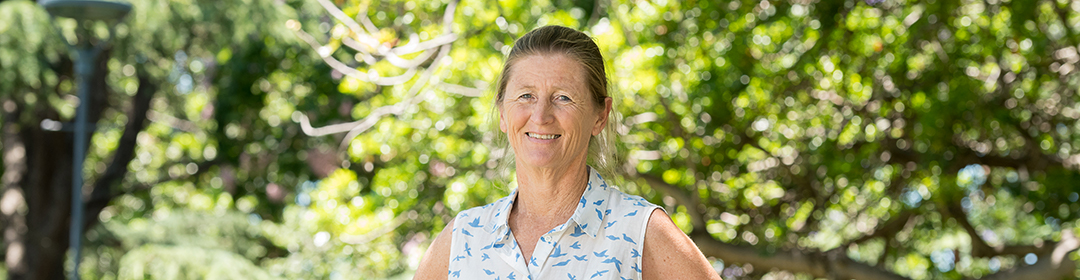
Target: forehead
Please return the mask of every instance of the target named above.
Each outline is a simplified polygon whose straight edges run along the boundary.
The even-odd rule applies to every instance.
[[[586,88],[585,81],[585,71],[579,62],[563,54],[536,54],[523,57],[511,66],[507,88],[511,90],[522,89],[526,88],[571,90],[575,92],[581,92]]]

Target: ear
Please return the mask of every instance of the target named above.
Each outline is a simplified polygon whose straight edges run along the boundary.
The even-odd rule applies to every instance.
[[[609,118],[612,108],[613,99],[610,97],[605,97],[604,104],[600,111],[596,122],[592,130],[592,135],[595,136],[599,135],[603,130],[609,120]]]

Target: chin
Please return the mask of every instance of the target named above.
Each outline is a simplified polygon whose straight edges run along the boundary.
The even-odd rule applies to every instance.
[[[525,166],[537,168],[547,168],[554,167],[555,165],[554,161],[548,160],[526,160],[518,159],[519,163]]]
[[[559,167],[559,161],[552,157],[548,155],[540,156],[534,155],[527,157],[519,157],[517,160],[521,163],[531,167],[546,168]]]

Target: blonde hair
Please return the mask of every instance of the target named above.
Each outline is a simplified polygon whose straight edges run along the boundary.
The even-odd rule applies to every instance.
[[[512,66],[521,59],[531,55],[562,54],[580,63],[586,74],[585,81],[594,105],[598,108],[605,108],[605,98],[610,98],[604,60],[600,50],[591,37],[582,32],[564,26],[545,26],[533,30],[516,40],[505,62],[499,78],[492,117],[495,122],[499,121],[498,110],[502,104]],[[617,160],[613,138],[614,132],[614,109],[608,112],[608,120],[601,133],[590,138],[587,159],[588,164],[604,175],[613,174],[617,165]],[[513,164],[514,156],[505,134],[497,131],[496,147],[506,150],[499,165],[499,170],[504,170]]]

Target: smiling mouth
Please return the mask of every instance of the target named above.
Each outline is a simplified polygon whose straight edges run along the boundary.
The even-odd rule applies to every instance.
[[[561,137],[561,135],[559,135],[553,134],[549,135],[528,132],[525,134],[529,137],[544,140],[548,140],[555,139]]]

